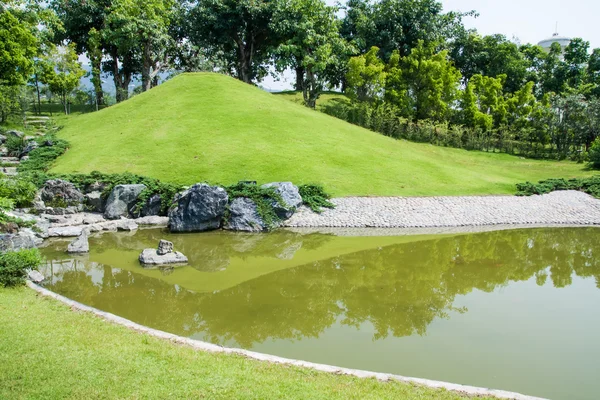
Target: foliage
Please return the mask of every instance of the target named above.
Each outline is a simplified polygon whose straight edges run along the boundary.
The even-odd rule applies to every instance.
[[[268,61],[272,50],[279,42],[279,36],[271,22],[274,18],[279,0],[264,0],[260,1],[246,0],[203,0],[195,2],[187,17],[187,34],[193,44],[207,50],[209,56],[220,54],[226,59],[229,70],[235,70],[235,77],[249,84],[255,79],[264,77],[267,72],[264,63]]]
[[[34,200],[37,191],[37,187],[33,183],[26,179],[21,177],[17,177],[13,178],[0,178],[0,198],[6,198],[11,199],[16,207],[22,208],[31,206]]]
[[[22,108],[23,86],[9,86],[0,84],[0,123],[7,122],[11,116],[20,116],[23,110]]]
[[[234,185],[226,186],[225,188],[231,201],[237,198],[248,198],[254,202],[257,208],[257,212],[264,222],[268,230],[276,227],[281,220],[275,212],[272,204],[277,204],[282,207],[287,207],[279,194],[275,190],[275,188],[269,187],[264,188],[255,184],[251,184],[243,182],[240,182]]]
[[[385,71],[385,64],[378,58],[379,48],[374,46],[364,55],[351,58],[348,65],[348,72],[346,75],[347,88],[346,93],[352,100],[363,101],[375,101],[383,98],[384,91],[387,73]]]
[[[29,249],[25,250],[4,252],[0,253],[0,287],[9,287],[23,284],[28,270],[35,269],[41,264],[42,259],[38,249]]]
[[[68,107],[72,93],[79,86],[79,82],[81,78],[85,73],[78,59],[74,44],[70,44],[60,49],[54,49],[49,52],[42,65],[42,73],[40,79],[41,82],[47,85],[51,92],[59,97],[64,109],[65,114],[69,113]]]
[[[0,5],[0,85],[16,86],[25,83],[32,71],[33,63],[33,58],[36,53],[37,40],[33,32],[35,27],[28,21],[19,19],[15,10],[8,9],[4,9],[4,5]]]
[[[439,44],[463,31],[462,22],[462,17],[477,15],[472,11],[464,13],[454,12],[444,13],[442,2],[435,0],[382,0],[373,2],[366,0],[350,0],[347,5],[347,11],[345,19],[343,32],[345,36],[356,43],[361,52],[365,53],[373,46],[380,48],[383,59],[386,63],[396,50],[402,57],[407,56],[416,47],[421,40],[427,48],[430,44]]]
[[[306,184],[298,186],[299,191],[303,201],[303,204],[309,207],[312,211],[317,213],[321,213],[322,208],[335,208],[334,204],[329,201],[331,197],[324,189],[321,185],[313,184]]]
[[[517,185],[517,195],[524,196],[537,195],[549,193],[553,191],[570,190],[576,190],[584,192],[600,199],[600,175],[587,178],[569,179],[552,179],[540,181],[536,184],[530,182],[522,183]]]
[[[316,108],[316,101],[326,86],[326,71],[336,63],[337,55],[346,53],[348,45],[339,35],[339,22],[336,17],[337,8],[328,6],[323,0],[292,0],[290,4],[286,4],[285,10],[280,10],[274,24],[282,26],[280,34],[284,39],[275,52],[281,57],[280,69],[290,66],[303,69],[304,75],[301,89],[303,93],[305,104],[311,108]]]
[[[56,159],[65,153],[68,148],[68,142],[61,139],[57,139],[55,135],[50,134],[38,139],[39,147],[28,153],[29,159],[25,161],[22,161],[18,168],[19,173],[27,175],[44,173],[49,170]],[[40,182],[36,179],[32,179],[37,186],[40,186],[46,181]]]
[[[593,168],[600,169],[600,137],[597,137],[591,146],[589,152],[589,159],[590,163]]]
[[[460,73],[450,62],[446,51],[436,53],[433,43],[427,46],[420,40],[408,56],[401,57],[399,51],[393,53],[388,64],[388,76],[385,95],[387,101],[398,108],[404,117],[420,120],[429,119],[440,121],[448,120],[453,103],[457,99],[459,83],[461,77]]]
[[[20,157],[23,153],[23,152],[27,145],[27,143],[23,137],[18,137],[13,135],[9,135],[5,143],[5,146],[7,150],[9,156],[16,157]]]

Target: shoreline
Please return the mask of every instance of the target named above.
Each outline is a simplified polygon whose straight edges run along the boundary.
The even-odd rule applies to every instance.
[[[453,231],[464,232],[479,231],[486,228],[491,230],[522,227],[563,226],[600,226],[600,200],[580,191],[556,191],[548,194],[525,197],[509,196],[420,197],[355,197],[337,198],[330,200],[336,207],[332,209],[326,209],[320,214],[314,213],[306,207],[302,207],[282,225],[287,228],[360,228],[364,229],[383,228],[406,229],[434,229],[444,233],[451,227]]]
[[[229,348],[177,335],[147,327],[122,317],[83,304],[58,294],[27,280],[27,286],[42,296],[51,298],[69,306],[71,310],[90,313],[108,322],[128,328],[128,329],[177,344],[191,347],[197,350],[216,353],[235,354],[255,360],[275,364],[294,366],[334,374],[348,375],[363,379],[373,378],[383,382],[390,381],[396,381],[410,384],[414,384],[436,389],[443,389],[475,397],[489,396],[501,399],[526,400],[545,400],[544,398],[526,395],[509,391],[485,388],[420,378],[408,377],[392,374],[353,369],[292,359],[236,348]]]

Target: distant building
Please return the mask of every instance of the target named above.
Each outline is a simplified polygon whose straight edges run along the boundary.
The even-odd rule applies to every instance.
[[[558,43],[561,47],[562,52],[561,53],[561,58],[564,53],[565,48],[570,44],[571,40],[572,39],[564,36],[560,36],[557,31],[552,37],[546,39],[539,42],[538,45],[544,49],[544,51],[549,52],[551,47],[554,43]]]

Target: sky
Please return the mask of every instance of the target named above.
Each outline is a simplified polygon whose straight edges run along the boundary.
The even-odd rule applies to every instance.
[[[506,35],[509,39],[515,37],[519,39],[522,44],[529,43],[536,44],[540,41],[551,36],[554,33],[558,22],[558,34],[572,38],[579,37],[590,42],[591,49],[600,47],[600,0],[451,0],[441,0],[445,11],[465,11],[476,10],[480,16],[476,18],[465,18],[464,23],[467,28],[476,28],[480,34],[485,35],[500,33]],[[287,73],[279,82],[270,77],[263,81],[261,85],[268,89],[277,90],[290,89],[294,80],[292,74]],[[337,0],[326,0],[332,6]]]

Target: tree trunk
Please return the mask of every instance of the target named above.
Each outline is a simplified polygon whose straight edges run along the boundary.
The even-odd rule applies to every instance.
[[[295,90],[302,90],[303,86],[305,71],[304,67],[302,66],[297,66],[295,69],[296,77]]]
[[[98,106],[104,104],[102,84],[101,77],[101,58],[95,58],[91,59],[92,71],[92,81],[94,88],[96,99],[96,103]]]
[[[308,68],[305,72],[306,77],[303,82],[303,95],[304,101],[306,106],[315,109],[316,107],[316,100],[318,99],[319,95],[316,81],[316,77],[314,73]]]
[[[152,84],[151,73],[152,65],[151,48],[151,44],[147,41],[143,45],[142,68],[141,74],[142,76],[142,91],[146,91],[150,89]]]
[[[254,38],[252,37],[244,43],[239,37],[235,37],[234,39],[237,45],[237,49],[238,61],[236,69],[238,79],[246,83],[252,84],[252,75],[251,77],[253,55],[254,51]]]
[[[118,57],[115,50],[112,54],[113,62],[113,76],[116,92],[116,99],[117,103],[127,100],[128,96],[128,88],[131,81],[131,73],[125,71],[121,71],[119,68]]]
[[[39,115],[41,115],[41,97],[39,83],[37,71],[34,76],[35,80],[35,85],[37,97],[38,106],[37,113]]]

